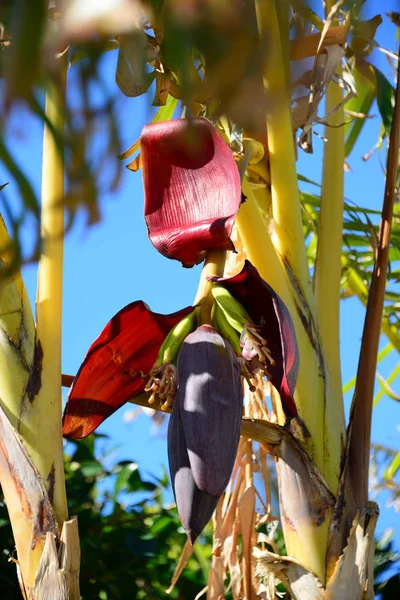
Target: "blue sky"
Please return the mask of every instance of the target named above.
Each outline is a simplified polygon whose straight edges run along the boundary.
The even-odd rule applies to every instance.
[[[115,195],[105,195],[101,200],[102,222],[87,229],[84,214],[79,214],[72,230],[67,236],[65,245],[63,335],[63,372],[75,374],[87,349],[110,318],[123,306],[136,299],[143,299],[154,311],[168,313],[192,303],[197,287],[199,268],[183,269],[177,262],[167,260],[157,253],[148,240],[143,215],[143,195],[140,175],[124,170],[122,185]],[[144,472],[159,473],[162,464],[167,466],[166,443],[162,430],[155,435],[148,418],[143,415],[129,423],[122,421],[126,409],[122,409],[101,426],[99,431],[110,434],[119,447],[119,459],[126,458],[137,461]],[[378,136],[379,118],[370,121],[353,152],[350,162],[352,172],[346,173],[345,195],[358,205],[379,208],[383,197],[384,181],[383,172],[384,154],[376,154],[366,163],[360,157],[374,145]],[[7,128],[9,147],[28,175],[35,190],[40,193],[42,126],[23,110],[17,110]],[[358,300],[350,299],[342,303],[341,318],[341,342],[343,383],[347,382],[356,372],[364,312]],[[123,150],[137,138],[143,125],[152,117],[151,96],[133,100],[118,94],[119,116],[123,125]],[[399,450],[400,405],[385,397],[374,411],[372,440]],[[315,139],[315,154],[311,156],[299,153],[299,172],[313,179],[320,181],[321,142]],[[381,500],[381,516],[378,523],[378,533],[390,526],[395,526],[400,533],[400,515],[385,507],[386,497]],[[103,75],[107,85],[115,91],[114,80],[116,53],[111,51],[104,60]],[[24,277],[33,304],[36,285],[36,267],[32,265],[24,268]],[[387,376],[398,361],[398,356],[393,353],[382,366],[381,373]],[[394,28],[387,25],[378,35],[383,45],[390,34],[393,40]],[[382,56],[377,56],[376,61],[387,76],[391,77],[390,66]],[[18,206],[16,190],[11,185],[7,189],[8,197]],[[386,11],[395,8],[396,2],[384,2]],[[9,179],[4,171],[0,169],[0,183]],[[28,244],[31,235],[28,224],[24,232]],[[375,105],[371,113],[378,114]],[[351,399],[347,398],[347,410]]]

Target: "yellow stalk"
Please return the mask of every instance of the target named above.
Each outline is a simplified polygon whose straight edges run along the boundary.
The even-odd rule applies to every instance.
[[[332,489],[336,489],[339,475],[339,464],[335,469],[331,463],[325,463],[324,446],[325,429],[329,426],[324,427],[324,381],[320,371],[320,365],[314,348],[299,316],[294,299],[290,290],[283,266],[279,259],[269,235],[266,219],[259,207],[259,203],[264,207],[269,205],[268,187],[254,189],[245,175],[243,182],[243,191],[247,198],[245,203],[241,206],[236,222],[248,259],[254,264],[263,278],[279,295],[286,304],[294,322],[300,353],[300,371],[295,393],[296,406],[310,433],[313,444],[308,445],[307,451]],[[318,525],[302,522],[290,527],[285,527],[285,538],[288,554],[297,558],[323,581],[325,577],[325,559],[330,513],[328,509],[323,523]],[[311,551],[304,552],[305,547]]]
[[[324,397],[323,378],[320,371],[318,357],[301,320],[285,272],[284,267],[280,261],[270,237],[266,219],[259,207],[269,205],[268,187],[254,188],[245,176],[243,180],[243,191],[247,199],[241,207],[237,217],[236,222],[248,259],[258,270],[262,278],[275,290],[285,303],[293,319],[300,353],[300,371],[295,393],[296,405],[312,436],[314,449],[312,453],[312,457],[330,485],[337,481],[338,473],[330,477],[326,471],[322,449],[323,445],[323,429]]]
[[[285,80],[285,68],[283,63],[281,42],[278,22],[274,0],[255,0],[260,37],[264,54],[264,85],[267,96],[268,104],[266,123],[271,175],[271,188],[272,212],[274,221],[273,242],[283,261],[288,264],[297,280],[313,314],[315,313],[307,259],[305,248],[296,167],[291,115],[291,104]]]
[[[290,91],[285,80],[285,62],[288,40],[283,27],[280,33],[275,0],[255,0],[260,37],[264,53],[264,84],[268,100],[266,123],[271,181],[271,204],[272,212],[271,231],[267,231],[267,224],[261,213],[250,215],[257,207],[249,201],[249,193],[243,190],[248,198],[241,212],[248,220],[247,227],[241,226],[239,214],[238,227],[249,257],[263,276],[284,300],[294,320],[300,354],[300,371],[295,396],[299,412],[311,435],[308,451],[333,493],[337,493],[340,471],[340,462],[345,441],[345,435],[339,378],[339,401],[335,403],[335,389],[326,371],[324,354],[318,327],[316,304],[311,285],[304,238],[296,167],[291,115]],[[288,554],[296,558],[324,583],[326,575],[325,570],[329,528],[332,514],[332,507],[328,506],[322,520],[314,519],[312,511],[304,510],[304,514],[297,513],[295,507],[302,503],[298,475],[279,465],[282,520]],[[265,186],[261,203],[265,207]],[[257,220],[259,235],[255,235]],[[285,501],[288,496],[292,499],[291,503]]]
[[[37,378],[36,387],[30,401],[25,403],[21,417],[19,430],[25,442],[27,449],[47,488],[59,528],[67,518],[67,509],[64,474],[62,435],[61,372],[61,323],[64,215],[63,199],[64,191],[64,158],[50,130],[45,125],[43,143],[42,196],[41,213],[42,239],[43,248],[39,263],[36,310],[37,314],[36,359]],[[46,96],[46,115],[57,131],[62,133],[64,125],[64,105],[66,70],[66,64],[63,59],[61,79],[58,86],[50,82]]]
[[[198,288],[194,302],[194,305],[200,305],[199,318],[199,324],[211,324],[212,320],[211,315],[212,307],[214,302],[214,298],[211,293],[212,286],[213,284],[206,278],[216,276],[222,276],[223,274],[226,256],[226,251],[222,250],[209,250],[207,254],[204,265],[202,270]]]
[[[314,282],[319,328],[324,354],[326,369],[331,391],[327,408],[328,421],[330,425],[327,431],[327,451],[334,454],[339,462],[341,457],[340,436],[344,439],[345,431],[345,424],[342,393],[339,328],[342,236],[344,178],[344,107],[335,108],[343,101],[343,92],[336,83],[332,82],[328,86],[326,98],[326,114],[336,111],[328,118],[328,123],[325,127],[325,139],[320,217],[319,222],[317,254]]]
[[[290,9],[288,0],[279,0],[276,4],[276,13],[280,37],[283,64],[285,69],[284,74],[284,78],[286,93],[290,96],[291,85],[290,76],[290,59],[291,55],[290,34],[289,13]]]

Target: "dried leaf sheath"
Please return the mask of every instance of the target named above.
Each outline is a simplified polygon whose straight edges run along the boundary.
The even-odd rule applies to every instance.
[[[241,201],[241,191],[239,174],[231,152],[216,130],[208,120],[200,118],[189,121],[182,119],[150,124],[144,127],[141,139],[141,145],[145,199],[145,217],[150,239],[158,251],[165,256],[181,261],[184,266],[189,267],[202,262],[208,249],[233,249],[229,236]]]
[[[0,479],[7,504],[18,553],[18,559],[25,588],[28,592],[35,587],[35,580],[45,542],[47,530],[55,534],[57,530],[57,525],[49,498],[43,481],[33,464],[18,434],[9,421],[4,410],[0,406]]]

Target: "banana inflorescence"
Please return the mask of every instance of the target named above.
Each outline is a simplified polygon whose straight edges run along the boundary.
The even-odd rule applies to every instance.
[[[168,436],[168,447],[170,471],[178,512],[192,544],[208,522],[220,496],[229,482],[235,459],[240,436],[242,409],[242,390],[239,365],[235,354],[230,344],[211,325],[201,325],[184,340],[178,359],[178,389],[169,425]]]

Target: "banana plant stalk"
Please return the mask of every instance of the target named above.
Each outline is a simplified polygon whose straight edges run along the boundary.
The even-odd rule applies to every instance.
[[[10,261],[6,253],[1,262],[5,278],[1,290],[2,317],[1,330],[5,342],[1,348],[1,362],[8,367],[2,374],[0,415],[2,434],[0,477],[10,514],[18,556],[18,576],[24,597],[30,600],[43,597],[79,599],[79,543],[76,519],[68,521],[64,474],[61,418],[62,414],[60,382],[61,372],[61,317],[64,210],[63,206],[64,184],[64,166],[62,149],[46,124],[44,129],[41,214],[42,236],[42,251],[39,263],[37,295],[37,318],[35,326],[27,295],[20,273],[9,275],[6,269]],[[60,62],[59,80],[49,82],[46,97],[46,116],[59,134],[63,136],[66,63],[64,58]],[[1,222],[2,248],[11,248],[3,222]],[[65,548],[60,554],[60,545]]]

